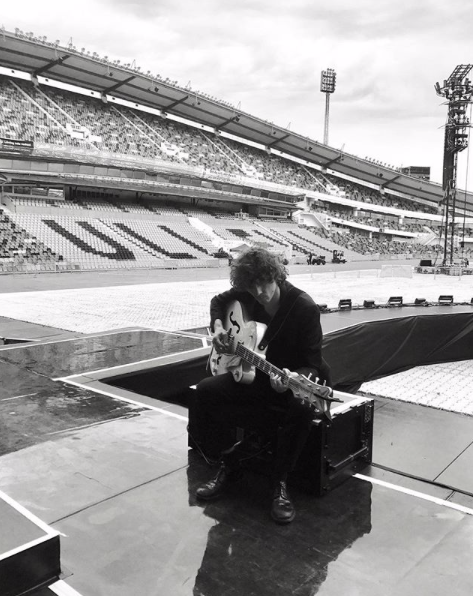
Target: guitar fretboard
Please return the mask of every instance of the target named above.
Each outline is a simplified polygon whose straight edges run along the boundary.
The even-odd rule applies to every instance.
[[[246,348],[243,344],[237,343],[235,351],[236,355],[242,358],[250,364],[256,367],[263,372],[268,375],[273,374],[280,376],[282,380],[286,380],[286,374],[281,370],[270,363],[265,359],[261,357],[250,349]]]

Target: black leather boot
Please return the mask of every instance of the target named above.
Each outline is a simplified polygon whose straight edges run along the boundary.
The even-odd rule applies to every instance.
[[[203,500],[210,500],[218,497],[222,494],[229,484],[238,480],[242,477],[241,461],[246,457],[246,447],[254,437],[250,435],[236,443],[230,448],[223,452],[221,459],[220,468],[215,477],[206,483],[197,488],[196,493],[196,497]]]
[[[286,482],[280,480],[277,484],[274,490],[271,511],[271,517],[276,523],[285,524],[292,522],[295,516],[295,509],[287,493]]]
[[[204,500],[211,500],[219,497],[224,492],[228,485],[241,477],[241,473],[238,471],[230,467],[223,461],[215,477],[206,483],[196,489],[196,498]]]

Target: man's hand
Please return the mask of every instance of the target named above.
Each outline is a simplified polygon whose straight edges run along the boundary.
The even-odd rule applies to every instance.
[[[286,391],[289,387],[289,378],[295,378],[298,376],[297,373],[292,372],[288,369],[284,367],[283,371],[285,374],[285,376],[281,378],[281,376],[271,373],[270,376],[270,384],[273,390],[278,393],[282,393]]]
[[[214,324],[214,333],[212,337],[212,343],[217,353],[221,354],[229,352],[229,346],[230,340],[227,331],[224,329],[221,321],[217,319]]]

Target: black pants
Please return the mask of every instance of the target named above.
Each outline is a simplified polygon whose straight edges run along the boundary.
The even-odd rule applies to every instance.
[[[248,385],[235,382],[231,373],[203,379],[197,386],[196,394],[190,405],[190,418],[192,425],[189,430],[198,442],[200,437],[203,444],[213,445],[212,453],[207,454],[210,458],[219,459],[223,451],[229,449],[235,442],[235,431],[237,427],[258,432],[264,437],[276,438],[276,447],[274,458],[273,477],[275,481],[286,479],[287,473],[293,469],[309,435],[315,411],[307,404],[296,400],[290,391],[279,394],[270,387],[268,377],[257,376],[254,382]]]

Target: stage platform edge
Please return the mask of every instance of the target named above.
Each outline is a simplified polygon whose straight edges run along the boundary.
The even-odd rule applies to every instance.
[[[4,493],[0,492],[0,526],[2,530],[0,534],[0,583],[2,596],[18,596],[49,585],[59,580],[61,575],[60,552],[60,534],[48,526]]]

